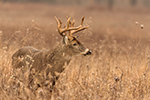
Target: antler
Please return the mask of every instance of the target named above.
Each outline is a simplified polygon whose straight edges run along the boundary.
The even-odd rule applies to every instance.
[[[55,16],[55,18],[57,22],[58,32],[61,33],[59,34],[63,36],[67,34],[63,34],[64,32],[72,30],[77,30],[79,28],[77,27],[69,27],[69,25],[71,17],[69,18],[68,18],[67,22],[67,26],[66,27],[62,29],[61,27],[62,25],[62,21]]]
[[[62,21],[58,18],[55,16],[55,18],[57,22],[58,31],[60,34],[60,35],[64,36],[67,34],[64,32],[69,31],[69,36],[72,36],[73,34],[88,28],[87,26],[85,27],[83,27],[84,18],[86,17],[83,17],[81,21],[81,25],[77,26],[79,27],[74,27],[74,25],[75,21],[73,17],[72,18],[73,22],[70,21],[71,17],[68,18],[67,16],[67,23],[66,27],[62,29],[61,27],[62,25]],[[63,34],[64,33],[66,34]]]

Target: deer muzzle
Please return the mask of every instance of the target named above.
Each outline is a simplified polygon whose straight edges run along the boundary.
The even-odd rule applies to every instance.
[[[84,56],[91,55],[92,54],[91,50],[87,49],[86,48],[84,55]]]

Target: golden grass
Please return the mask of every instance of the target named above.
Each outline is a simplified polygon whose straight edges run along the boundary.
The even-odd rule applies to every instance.
[[[30,45],[35,47],[39,49],[49,49],[55,46],[61,39],[59,35],[56,30],[56,23],[54,19],[54,15],[60,17],[64,22],[66,21],[65,16],[68,15],[75,17],[77,24],[78,25],[83,14],[86,18],[84,22],[90,26],[88,30],[78,34],[76,34],[80,36],[79,39],[87,45],[92,50],[93,54],[87,57],[78,56],[73,58],[71,62],[66,69],[61,75],[55,86],[55,91],[51,96],[56,100],[111,100],[137,100],[139,99],[146,100],[150,99],[150,63],[149,30],[148,26],[149,26],[150,15],[145,12],[140,12],[138,13],[134,10],[115,10],[111,12],[105,9],[91,8],[93,9],[87,7],[83,8],[82,7],[58,6],[42,4],[12,4],[7,3],[3,4],[0,4],[1,5],[0,28],[2,32],[0,43],[1,47],[0,52],[0,99],[5,100],[28,99],[32,100],[37,99],[41,100],[46,99],[48,95],[44,88],[39,89],[36,93],[32,92],[27,88],[28,82],[28,77],[29,71],[23,74],[19,68],[14,74],[12,69],[11,60],[11,56],[17,49],[21,47]],[[140,24],[144,24],[144,29],[140,29]],[[138,25],[134,24],[137,20]]]

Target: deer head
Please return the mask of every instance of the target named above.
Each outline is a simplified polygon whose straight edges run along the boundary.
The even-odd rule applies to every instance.
[[[85,56],[87,55],[91,55],[91,51],[87,48],[78,40],[77,41],[77,37],[72,35],[78,32],[88,28],[87,26],[83,26],[84,18],[84,17],[82,18],[81,23],[78,27],[74,27],[75,21],[73,17],[72,20],[73,20],[71,23],[70,19],[71,21],[71,17],[68,18],[67,16],[67,24],[64,28],[60,28],[62,27],[62,22],[59,18],[55,17],[57,24],[59,34],[63,37],[63,43],[68,47],[67,51],[68,49],[68,54],[69,52],[71,56],[75,55],[79,55],[80,54]],[[67,31],[68,33],[68,34],[66,33]]]

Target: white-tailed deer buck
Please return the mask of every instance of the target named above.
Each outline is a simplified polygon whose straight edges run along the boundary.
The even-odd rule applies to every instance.
[[[31,74],[29,76],[29,84],[36,83],[32,81],[34,81],[34,78],[39,77],[37,78],[38,82],[36,82],[37,87],[35,88],[45,85],[50,84],[51,81],[51,89],[55,85],[55,81],[58,80],[60,72],[61,74],[64,69],[65,69],[64,65],[68,64],[71,60],[72,57],[76,55],[82,55],[86,56],[87,55],[91,55],[91,51],[83,45],[82,45],[80,41],[78,41],[76,37],[72,35],[78,32],[88,28],[83,26],[84,17],[82,18],[81,25],[77,26],[79,27],[74,27],[74,25],[75,21],[73,17],[72,20],[74,21],[70,22],[71,18],[67,18],[67,24],[65,28],[60,28],[62,27],[62,23],[61,20],[56,17],[55,18],[57,22],[58,31],[59,33],[63,38],[62,40],[57,46],[50,50],[39,50],[32,47],[24,47],[15,52],[12,57],[12,62],[13,68],[31,69],[30,70]],[[49,82],[47,84],[46,80],[52,80]],[[34,74],[32,73],[32,69],[34,69]],[[46,75],[46,79],[45,76],[42,75]],[[67,33],[68,31],[68,35]],[[46,83],[44,83],[45,81]],[[40,76],[41,75],[43,76]]]

